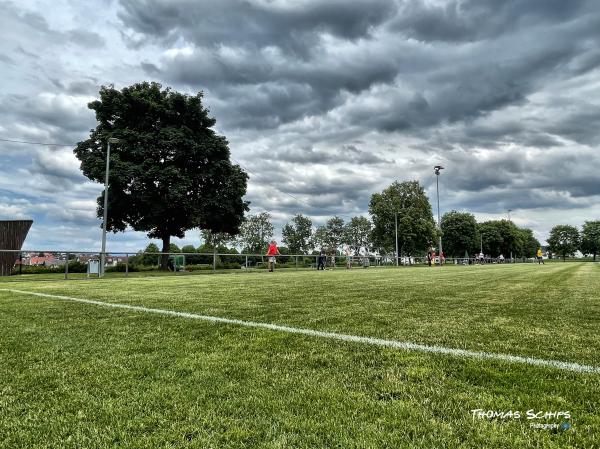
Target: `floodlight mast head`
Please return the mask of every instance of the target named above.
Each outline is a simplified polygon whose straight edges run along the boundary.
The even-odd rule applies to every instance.
[[[436,165],[434,168],[434,170],[435,174],[439,176],[440,172],[440,171],[444,169],[444,167],[440,165]]]

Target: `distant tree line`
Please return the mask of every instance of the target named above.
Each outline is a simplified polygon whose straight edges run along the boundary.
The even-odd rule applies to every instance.
[[[396,252],[396,226],[398,238],[397,247],[400,256],[421,256],[430,249],[436,249],[439,232],[433,217],[431,205],[422,186],[416,181],[393,183],[381,192],[373,194],[369,206],[370,217],[356,216],[346,220],[338,216],[333,216],[322,225],[314,226],[311,219],[301,214],[297,214],[281,228],[282,241],[279,249],[282,254],[309,254],[324,250],[329,254],[338,253],[348,246],[356,254],[362,248],[369,252],[392,255]],[[534,257],[541,246],[531,229],[520,227],[508,220],[493,220],[478,222],[472,213],[451,211],[444,214],[441,221],[441,229],[444,253],[448,257],[471,257],[481,251],[489,257]],[[196,248],[190,245],[178,248],[171,243],[170,252],[238,254],[238,247],[241,253],[264,254],[275,233],[271,215],[265,212],[247,216],[240,227],[239,234],[234,235],[203,230],[201,234],[202,245]],[[572,226],[560,225],[553,228],[548,239],[548,250],[554,255],[565,258],[579,250],[596,258],[600,247],[600,221],[587,221],[581,231]],[[212,256],[199,255],[187,257],[188,263],[208,264],[213,262]],[[145,252],[157,252],[159,247],[149,246]]]
[[[596,257],[600,250],[600,221],[586,221],[580,232],[576,227],[569,225],[558,225],[553,227],[548,238],[548,250],[565,260],[566,257],[571,256],[579,250],[582,254],[592,256],[594,261],[596,261]]]

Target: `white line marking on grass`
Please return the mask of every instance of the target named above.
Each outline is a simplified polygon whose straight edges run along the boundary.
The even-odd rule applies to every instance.
[[[451,348],[434,345],[429,345],[344,334],[266,323],[227,318],[183,312],[117,303],[113,303],[72,297],[11,289],[0,289],[0,291],[40,297],[45,298],[58,299],[76,302],[162,315],[201,320],[216,323],[221,323],[276,331],[330,339],[349,342],[359,343],[405,350],[440,354],[466,358],[495,360],[513,363],[519,363],[582,373],[593,373],[600,374],[600,367],[561,361],[486,352],[482,352]]]

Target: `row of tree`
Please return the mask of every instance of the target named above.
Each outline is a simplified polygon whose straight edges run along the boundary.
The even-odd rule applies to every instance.
[[[569,225],[558,225],[552,228],[548,240],[548,249],[564,259],[568,256],[572,255],[578,250],[585,255],[592,255],[595,262],[597,254],[600,252],[600,221],[586,221],[583,226],[581,232],[576,227]]]
[[[391,254],[395,253],[397,228],[399,255],[411,256],[424,254],[429,248],[435,247],[440,232],[436,227],[430,203],[424,190],[417,181],[395,182],[380,193],[373,194],[369,206],[371,220],[362,216],[353,217],[347,222],[337,216],[332,217],[323,225],[314,228],[311,219],[299,213],[283,226],[281,235],[286,250],[293,254],[306,254],[319,249],[334,252],[347,245],[355,251],[362,247],[370,251]],[[463,257],[481,252],[490,256],[534,257],[541,246],[531,229],[518,227],[510,220],[492,220],[478,223],[472,213],[452,211],[442,215],[441,230],[444,252],[449,257]],[[560,225],[553,227],[548,240],[548,251],[563,258],[579,250],[583,253],[593,255],[594,261],[600,248],[600,221],[588,221],[580,232],[574,226]],[[248,217],[241,227],[239,236],[235,242],[244,252],[263,253],[274,234],[274,227],[269,214],[264,212]],[[204,232],[204,240],[210,242],[210,233]]]
[[[299,214],[282,227],[282,239],[285,246],[291,253],[308,253],[316,249],[324,249],[329,252],[334,252],[347,245],[355,251],[362,247],[370,251],[391,254],[395,253],[397,243],[399,254],[408,256],[421,255],[434,246],[440,232],[436,227],[430,202],[422,186],[416,181],[395,182],[380,193],[373,194],[369,206],[371,220],[362,216],[353,217],[347,222],[335,215],[323,225],[315,228],[309,218]],[[504,220],[477,223],[473,214],[452,211],[443,216],[441,229],[446,256],[461,257],[483,250],[487,254],[494,256],[502,254],[518,257],[533,257],[540,245],[530,229],[519,228],[511,222]],[[249,216],[241,226],[238,244],[246,252],[257,253],[264,251],[275,230],[267,212]]]
[[[505,220],[496,220],[477,223],[473,214],[453,211],[444,215],[442,219],[442,226],[443,246],[446,253],[458,257],[466,252],[473,253],[479,250],[492,256],[513,254],[519,257],[533,257],[541,246],[538,240],[534,236],[531,229],[517,227],[512,222]],[[547,249],[549,253],[564,258],[574,255],[578,250],[583,254],[593,256],[594,261],[600,250],[600,221],[586,221],[580,232],[576,227],[569,225],[558,225],[553,227],[550,232]]]
[[[329,253],[336,253],[345,247],[350,247],[355,254],[362,248],[370,252],[376,251],[382,254],[395,254],[397,234],[399,256],[418,256],[435,247],[439,233],[433,218],[431,206],[424,190],[417,181],[394,183],[380,193],[373,194],[369,205],[370,219],[363,216],[356,216],[347,221],[337,215],[331,218],[323,225],[314,227],[311,219],[301,214],[296,215],[282,227],[282,254],[308,254],[323,250]],[[489,256],[534,257],[541,246],[531,229],[522,228],[507,220],[492,220],[478,223],[472,213],[452,211],[442,215],[441,230],[444,252],[447,257],[466,257],[482,252]],[[170,244],[170,252],[201,253],[238,253],[236,246],[244,253],[263,254],[274,236],[275,228],[269,213],[264,212],[253,215],[249,215],[241,225],[239,234],[235,236],[227,233],[215,233],[208,230],[201,231],[202,246],[195,248],[190,245],[179,249],[176,245]],[[600,221],[589,221],[583,227],[581,232],[573,226],[561,225],[553,227],[548,240],[548,250],[554,254],[564,258],[579,250],[585,254],[596,256],[600,249]],[[149,246],[145,252],[157,252],[159,247]],[[210,259],[202,260],[197,263],[210,263]]]

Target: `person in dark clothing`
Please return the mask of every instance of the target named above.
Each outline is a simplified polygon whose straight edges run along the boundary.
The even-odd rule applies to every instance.
[[[432,265],[432,252],[430,249],[427,254],[427,256],[428,266],[431,267]]]
[[[324,250],[322,249],[317,259],[318,259],[318,263],[317,270],[324,270],[325,268],[326,255]]]

